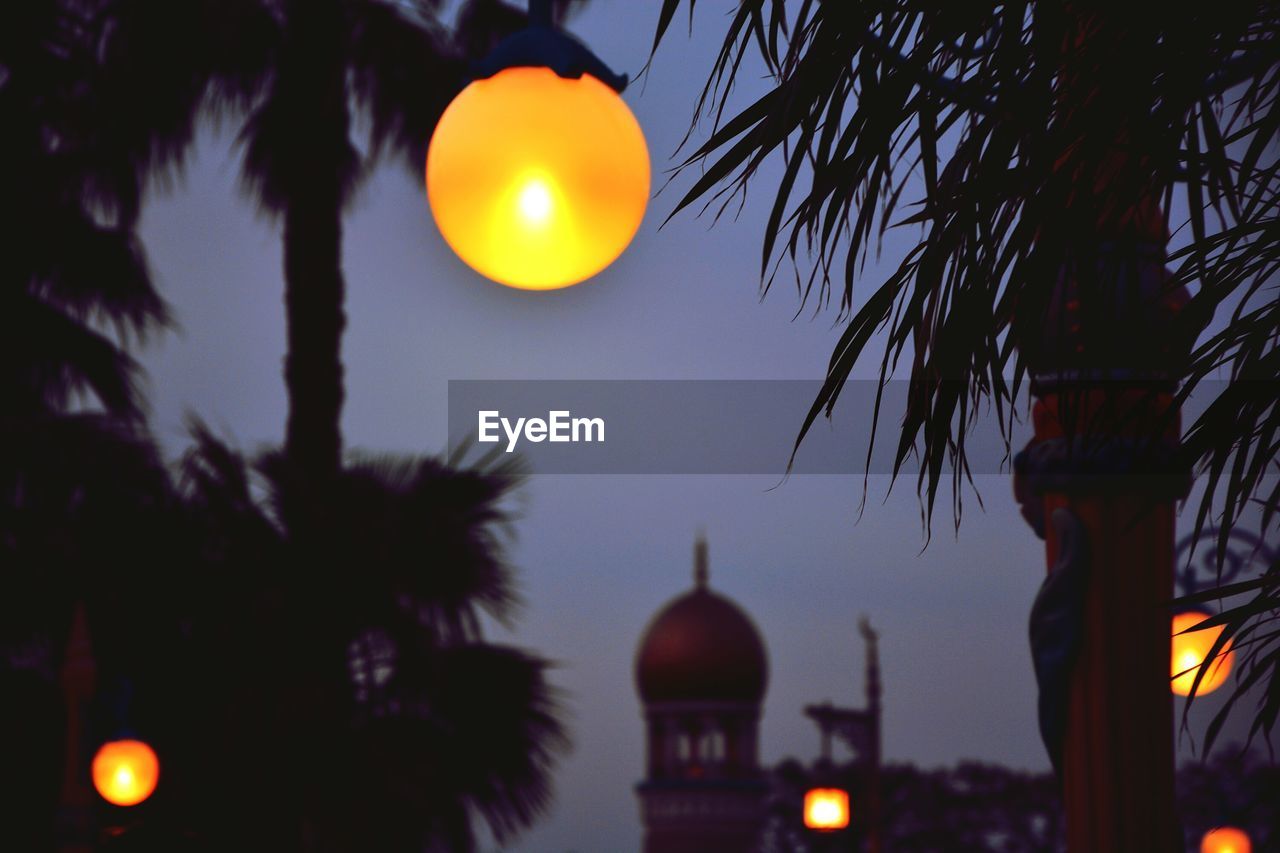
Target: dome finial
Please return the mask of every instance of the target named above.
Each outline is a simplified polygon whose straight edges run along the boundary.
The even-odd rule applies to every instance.
[[[694,556],[694,578],[696,587],[700,589],[706,588],[709,576],[709,570],[708,549],[705,532],[700,529],[695,543]]]

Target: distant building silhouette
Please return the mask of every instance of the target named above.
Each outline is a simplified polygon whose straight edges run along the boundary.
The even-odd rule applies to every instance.
[[[647,777],[637,786],[644,827],[643,853],[744,853],[757,849],[769,786],[759,765],[759,720],[769,672],[763,639],[749,617],[737,605],[708,588],[709,571],[706,540],[700,536],[695,546],[694,588],[670,602],[653,618],[640,643],[636,663],[636,681],[647,725]]]

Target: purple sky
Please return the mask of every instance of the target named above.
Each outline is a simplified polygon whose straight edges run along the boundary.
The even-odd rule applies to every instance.
[[[884,501],[886,479],[874,478],[866,512],[856,524],[862,481],[851,477],[798,477],[775,489],[772,477],[540,477],[529,482],[513,554],[527,605],[510,638],[560,662],[553,679],[566,692],[575,749],[558,770],[556,810],[511,849],[526,851],[622,851],[639,846],[639,819],[632,787],[642,773],[642,729],[631,673],[636,643],[653,611],[691,584],[692,539],[705,526],[710,544],[712,586],[744,606],[764,633],[772,665],[762,733],[763,758],[816,757],[818,737],[799,709],[811,701],[862,702],[862,652],[855,619],[865,612],[882,633],[886,760],[936,765],[969,757],[1039,770],[1047,767],[1034,722],[1034,685],[1026,641],[1026,614],[1043,573],[1043,548],[1019,518],[1004,475],[979,478],[985,510],[969,495],[962,530],[953,536],[944,506],[925,551],[912,483],[904,482]],[[757,291],[760,237],[777,170],[763,172],[741,217],[715,225],[688,212],[657,230],[679,196],[670,190],[655,200],[631,249],[598,279],[565,291],[538,294],[511,290],[480,279],[450,253],[433,225],[418,176],[389,164],[371,179],[347,220],[345,269],[349,288],[344,433],[352,449],[435,454],[446,446],[446,382],[453,378],[811,378],[821,376],[838,330],[833,312],[799,317],[794,294],[782,285],[762,303]],[[142,232],[164,295],[172,304],[182,329],[145,349],[155,430],[175,456],[185,444],[183,416],[194,412],[247,450],[282,439],[286,405],[281,375],[284,334],[279,229],[257,218],[237,190],[238,159],[227,138],[208,134],[178,189],[148,204]],[[726,24],[723,4],[701,4],[691,40],[678,19],[649,75],[625,94],[648,136],[658,186],[669,167]],[[659,4],[597,1],[571,27],[616,69],[635,75],[646,59]],[[756,80],[747,72],[738,98],[749,99]],[[891,260],[911,234],[885,242]],[[1205,713],[1221,704],[1217,695],[1203,699]],[[861,291],[877,282],[872,266]]]

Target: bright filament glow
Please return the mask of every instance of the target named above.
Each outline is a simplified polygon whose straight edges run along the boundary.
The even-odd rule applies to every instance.
[[[133,806],[146,800],[155,791],[159,774],[159,764],[155,752],[145,743],[135,740],[123,740],[105,743],[94,757],[91,770],[95,788],[104,799],[117,806]]]
[[[1212,651],[1215,642],[1224,629],[1220,625],[1197,631],[1184,632],[1208,618],[1208,614],[1197,612],[1178,613],[1173,619],[1171,663],[1172,689],[1175,694],[1184,696],[1189,695],[1200,665]],[[1197,689],[1197,694],[1206,694],[1220,687],[1226,680],[1230,672],[1234,656],[1231,646],[1227,643],[1205,673]]]
[[[1209,831],[1204,835],[1200,847],[1201,853],[1252,853],[1252,845],[1249,836],[1243,831],[1234,827],[1220,827]]]
[[[822,831],[833,831],[843,829],[849,825],[850,813],[848,792],[833,788],[815,788],[806,792],[804,803],[804,820],[806,828]]]
[[[431,211],[444,239],[465,263],[486,277],[516,288],[540,290],[570,286],[598,274],[623,252],[641,224],[650,192],[650,162],[642,131],[624,101],[613,89],[589,74],[577,79],[561,78],[548,68],[514,67],[468,85],[443,113],[431,140],[426,167],[426,184]]]
[[[552,215],[554,205],[551,192],[546,183],[538,178],[531,178],[525,182],[519,193],[518,202],[520,214],[527,223],[532,226],[546,224]]]

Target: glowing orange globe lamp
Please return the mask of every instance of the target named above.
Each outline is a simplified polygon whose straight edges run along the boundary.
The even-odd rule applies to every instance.
[[[850,821],[850,808],[848,792],[837,788],[814,788],[806,791],[803,808],[805,828],[818,831],[835,831],[847,828]]]
[[[479,67],[477,76],[443,112],[430,142],[426,165],[426,186],[431,211],[445,241],[464,262],[486,277],[517,289],[542,290],[566,287],[596,275],[620,256],[639,229],[650,193],[650,160],[641,127],[619,95],[627,78],[614,74],[581,43],[551,26],[548,0],[531,2],[531,27],[501,43]]]
[[[91,770],[95,788],[106,801],[118,806],[133,806],[145,801],[155,790],[159,776],[159,764],[157,756],[150,746],[139,740],[126,739],[105,743],[98,751],[93,760]]]
[[[1245,832],[1235,827],[1219,827],[1209,831],[1203,836],[1200,848],[1201,853],[1251,853],[1252,849],[1251,840]]]
[[[1175,694],[1184,696],[1189,695],[1194,681],[1202,663],[1211,654],[1215,642],[1223,630],[1223,626],[1214,626],[1199,630],[1190,630],[1210,616],[1202,612],[1188,611],[1174,616],[1172,625],[1171,686]],[[1215,690],[1225,682],[1231,670],[1234,653],[1228,642],[1219,652],[1216,658],[1205,672],[1197,689],[1197,694],[1206,694]]]

